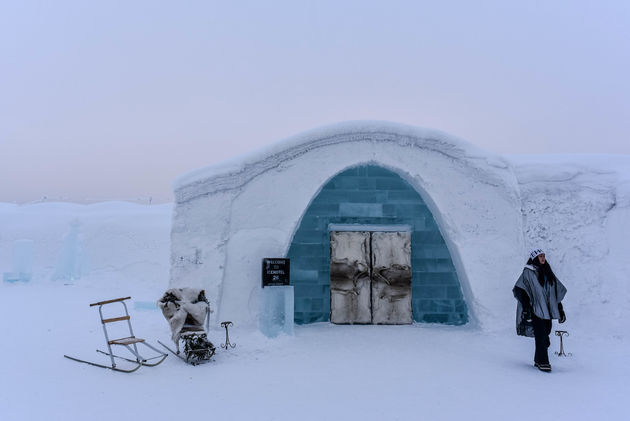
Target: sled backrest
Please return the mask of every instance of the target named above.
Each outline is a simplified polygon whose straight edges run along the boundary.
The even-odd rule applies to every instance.
[[[98,305],[103,305],[116,302],[123,301],[129,299],[131,299],[131,297],[125,297],[123,298],[119,298],[110,300],[102,301],[96,303],[92,303],[89,305],[90,307]]]
[[[127,321],[128,328],[129,332],[129,338],[135,338],[130,320],[130,316],[128,310],[125,300],[131,299],[131,297],[122,297],[124,298],[119,298],[91,303],[89,307],[99,306],[99,313],[105,336],[106,342],[110,343],[110,341],[107,329],[105,325],[109,323],[117,322],[122,321]],[[122,304],[124,311],[124,315],[117,317],[104,318],[102,308],[106,305],[112,304],[118,302]]]

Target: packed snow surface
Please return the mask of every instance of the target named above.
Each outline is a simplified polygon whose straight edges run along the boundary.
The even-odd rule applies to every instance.
[[[209,335],[218,351],[209,364],[192,367],[171,355],[159,367],[142,368],[131,374],[118,373],[64,359],[63,354],[108,364],[106,357],[94,351],[105,347],[96,308],[87,307],[93,301],[128,295],[135,297],[159,296],[163,288],[140,288],[128,285],[117,276],[97,282],[89,277],[71,285],[49,283],[3,286],[0,313],[4,343],[0,371],[0,411],[4,420],[109,420],[118,413],[129,419],[159,420],[204,418],[234,420],[405,420],[416,419],[439,420],[483,419],[494,420],[564,420],[625,419],[627,412],[626,398],[630,373],[628,341],[612,320],[597,332],[585,332],[569,318],[566,326],[572,335],[563,342],[571,357],[550,356],[553,373],[541,373],[532,366],[533,340],[516,336],[512,330],[487,334],[473,329],[435,325],[383,326],[342,326],[323,324],[296,326],[294,335],[268,339],[258,332],[231,327],[230,339],[237,347],[227,351],[218,347],[224,340],[224,330],[214,325]],[[158,310],[147,310],[131,304],[132,319],[137,336],[169,343],[169,327]],[[559,350],[559,338],[552,336],[551,352]]]
[[[510,291],[522,267],[501,269],[515,273],[502,287],[505,313],[498,315],[492,325],[458,327],[422,324],[403,326],[341,326],[324,323],[295,327],[294,335],[268,339],[254,328],[235,325],[230,328],[230,340],[238,345],[227,351],[219,347],[226,335],[216,320],[209,331],[218,352],[207,365],[192,367],[171,355],[157,368],[143,367],[129,375],[65,360],[64,354],[105,364],[109,359],[94,350],[106,348],[96,308],[87,306],[92,302],[128,296],[135,334],[155,344],[157,339],[169,344],[170,328],[155,304],[168,287],[172,205],[146,206],[117,203],[86,205],[51,203],[28,205],[0,204],[0,273],[11,272],[14,266],[13,246],[22,239],[33,241],[32,274],[30,282],[1,283],[0,327],[4,338],[0,363],[0,412],[3,420],[107,420],[117,417],[158,420],[198,418],[257,420],[307,420],[340,419],[383,420],[540,419],[563,420],[626,419],[630,347],[627,324],[630,313],[629,265],[630,211],[630,161],[625,157],[511,157],[506,157],[517,178],[522,202],[526,246],[541,246],[569,292],[564,300],[568,321],[553,328],[570,331],[563,345],[572,356],[558,358],[559,337],[551,335],[550,357],[553,373],[541,373],[532,366],[534,340],[515,336],[513,324],[515,304]]]

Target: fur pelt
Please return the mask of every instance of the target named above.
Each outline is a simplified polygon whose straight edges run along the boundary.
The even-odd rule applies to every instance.
[[[182,329],[192,327],[199,328],[199,330],[204,330],[204,323],[207,313],[212,311],[206,298],[204,290],[196,288],[173,288],[167,290],[157,304],[169,324],[172,334],[171,338],[177,344],[181,334]]]

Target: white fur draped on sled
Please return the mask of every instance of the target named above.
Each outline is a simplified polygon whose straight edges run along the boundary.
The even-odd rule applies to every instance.
[[[210,308],[209,303],[205,296],[205,290],[196,288],[173,288],[167,290],[157,304],[168,322],[172,333],[171,339],[177,344],[182,332],[189,331],[204,331],[204,321],[208,321],[207,315],[213,311]]]

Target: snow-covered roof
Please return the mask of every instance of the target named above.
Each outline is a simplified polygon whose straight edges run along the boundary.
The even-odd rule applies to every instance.
[[[276,167],[282,163],[315,149],[338,144],[356,142],[392,142],[399,145],[416,147],[438,152],[456,159],[469,160],[482,159],[488,165],[504,168],[508,165],[503,159],[463,140],[438,130],[422,128],[396,123],[381,121],[351,121],[326,126],[304,132],[248,154],[214,165],[194,170],[175,179],[173,183],[176,201],[184,200],[212,192],[239,187],[263,172]]]

